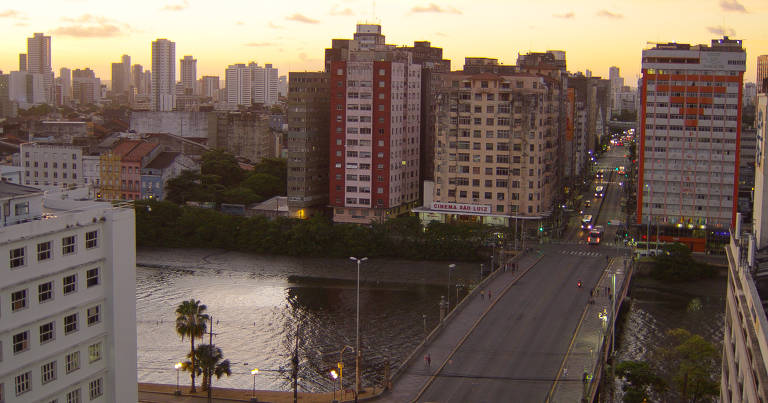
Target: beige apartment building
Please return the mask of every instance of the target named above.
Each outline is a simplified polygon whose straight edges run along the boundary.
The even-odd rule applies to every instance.
[[[511,71],[497,73],[485,72],[452,72],[444,75],[438,101],[435,155],[435,184],[425,183],[425,205],[417,211],[424,221],[475,221],[488,224],[507,225],[514,219],[543,219],[551,214],[556,195],[556,176],[558,97],[555,82],[547,77]]]

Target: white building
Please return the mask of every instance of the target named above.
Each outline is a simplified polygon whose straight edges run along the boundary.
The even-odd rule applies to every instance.
[[[274,105],[278,102],[279,90],[279,85],[278,70],[272,67],[272,64],[267,64],[261,68],[257,63],[252,62],[247,66],[250,70],[252,91],[251,89],[252,102],[256,104],[262,104],[266,106]]]
[[[67,68],[60,68],[60,74],[59,78],[62,86],[62,97],[65,104],[70,102],[72,97],[72,77],[71,70]]]
[[[9,77],[8,89],[9,95],[9,100],[18,103],[20,108],[26,109],[32,106],[48,102],[46,99],[44,75],[22,71],[11,71]]]
[[[82,157],[83,177],[83,183],[91,189],[98,189],[100,186],[100,155],[85,155]]]
[[[762,93],[757,95],[756,116],[756,131],[755,178],[754,194],[753,217],[753,229],[755,236],[758,250],[768,246],[768,217],[763,217],[763,213],[768,213],[768,171],[768,155],[764,152],[768,146],[768,94]]]
[[[61,213],[50,206],[71,210],[76,207],[74,202],[63,204],[64,200],[46,200],[46,209],[54,213],[42,219],[43,195],[38,189],[0,182],[0,199],[2,204],[4,220],[0,229],[0,254],[10,257],[7,265],[0,265],[0,309],[3,319],[0,326],[0,401],[29,402],[137,402],[135,283],[135,234],[134,213],[131,208],[116,208],[103,204],[98,207],[80,205],[78,213]]]
[[[226,98],[226,102],[231,105],[237,105],[250,106],[252,103],[252,86],[251,77],[252,79],[251,69],[244,64],[236,64],[228,66],[225,73]]]
[[[175,88],[176,84],[175,73],[175,43],[166,39],[158,39],[152,43],[152,60],[151,93],[151,110],[156,111],[172,111],[175,105]]]
[[[53,97],[53,75],[51,61],[51,36],[47,36],[40,33],[34,33],[33,37],[27,38],[27,71],[30,73],[41,74],[43,79],[43,89],[45,96],[46,102],[52,103]]]
[[[197,73],[196,68],[197,60],[191,56],[187,55],[182,59],[180,59],[180,81],[185,95],[195,95],[196,84],[197,80]]]
[[[78,146],[29,143],[25,143],[20,146],[20,158],[21,166],[24,171],[23,178],[25,185],[34,186],[43,188],[60,187],[71,185],[82,185],[84,181],[82,173],[83,169],[83,155],[82,148]]]

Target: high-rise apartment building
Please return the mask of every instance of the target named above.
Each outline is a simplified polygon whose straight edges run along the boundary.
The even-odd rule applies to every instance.
[[[158,39],[152,43],[152,66],[151,93],[150,106],[152,111],[171,111],[175,105],[175,88],[176,84],[175,63],[175,43],[166,39]]]
[[[51,37],[38,33],[34,33],[33,37],[27,39],[27,71],[36,74],[41,74],[43,77],[43,84],[45,95],[47,102],[52,103],[53,97],[53,74],[51,62]]]
[[[757,58],[757,63],[756,84],[758,93],[767,93],[765,86],[767,83],[763,82],[768,78],[768,55],[759,55]]]
[[[101,86],[100,79],[96,77],[94,72],[88,68],[83,69],[77,69],[72,72],[72,81],[73,99],[81,105],[85,105],[97,103],[101,100]]]
[[[421,67],[412,61],[412,52],[385,44],[380,25],[358,24],[354,39],[350,41],[346,59],[331,60],[329,75],[331,92],[330,111],[330,152],[329,203],[334,208],[333,221],[360,223],[380,222],[411,209],[419,199],[419,170],[421,91]]]
[[[665,228],[674,227],[678,237],[686,235],[692,239],[704,238],[703,233],[696,235],[699,230],[727,229],[735,224],[737,206],[741,120],[741,95],[746,57],[741,41],[725,38],[713,40],[709,46],[672,43],[659,44],[642,52],[642,112],[640,118],[640,127],[637,223],[650,223]]]
[[[136,95],[145,96],[150,92],[148,87],[151,87],[151,82],[147,83],[143,69],[143,65],[136,64],[131,67],[131,80],[136,91]]]
[[[203,76],[201,79],[201,95],[204,97],[211,98],[216,101],[218,98],[219,88],[219,84],[220,78],[217,76]]]
[[[95,207],[90,203],[67,200],[57,192],[46,201],[46,215],[42,214],[43,194],[40,190],[3,181],[0,186],[3,215],[0,234],[1,253],[9,260],[0,267],[0,309],[4,318],[0,322],[0,397],[1,401],[36,402],[137,402],[137,389],[136,360],[135,216],[132,208]]]
[[[121,96],[129,99],[132,94],[131,59],[129,55],[122,55],[120,63],[112,63],[111,69],[112,77],[111,86],[112,84],[112,96],[115,97]]]
[[[19,56],[19,71],[27,71],[27,54],[25,53],[20,53]]]
[[[186,54],[183,59],[180,59],[180,78],[183,90],[185,95],[195,95],[195,90],[197,79],[197,70],[196,68],[197,60]]]
[[[288,150],[287,171],[288,169],[287,186],[288,205],[292,216],[305,218],[313,214],[312,208],[323,210],[328,204],[329,123],[330,111],[329,106],[330,98],[328,72],[289,72],[288,108],[287,112],[288,130],[287,140]]]
[[[66,104],[70,102],[72,98],[72,74],[70,69],[66,68],[61,68],[59,77],[62,88],[63,103]]]
[[[252,62],[248,64],[251,74],[251,84],[252,88],[251,93],[253,103],[269,106],[276,104],[278,101],[278,91],[279,85],[278,70],[272,67],[272,64],[267,64],[262,68],[256,63]]]
[[[755,117],[756,137],[755,168],[755,173],[753,215],[753,230],[755,235],[757,248],[762,249],[768,246],[768,154],[765,152],[768,148],[768,94],[764,93],[760,93],[757,97]]]
[[[225,82],[227,97],[226,102],[233,106],[241,105],[246,107],[252,105],[252,84],[251,80],[252,76],[251,69],[243,63],[228,66],[225,72]]]

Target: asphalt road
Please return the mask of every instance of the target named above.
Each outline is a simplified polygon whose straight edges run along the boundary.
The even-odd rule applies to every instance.
[[[589,297],[590,291],[597,283],[606,265],[606,255],[616,255],[615,248],[612,244],[617,226],[607,226],[607,220],[621,219],[620,196],[623,189],[616,183],[610,183],[619,176],[614,173],[606,178],[607,187],[604,199],[592,199],[594,212],[600,211],[597,223],[605,227],[607,244],[592,246],[584,244],[584,233],[575,228],[568,231],[566,239],[559,244],[542,245],[543,259],[508,291],[488,313],[462,345],[456,350],[451,359],[426,390],[419,402],[543,402],[558,372]],[[608,169],[625,164],[624,147],[617,147],[602,157],[599,165]],[[583,283],[581,288],[576,287],[579,280]],[[588,190],[593,193],[594,184]]]

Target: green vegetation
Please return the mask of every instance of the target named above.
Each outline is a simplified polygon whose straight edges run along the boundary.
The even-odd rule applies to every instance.
[[[192,299],[181,303],[177,308],[175,312],[176,316],[175,328],[177,333],[183,341],[185,337],[189,337],[191,348],[188,356],[191,361],[187,364],[183,365],[184,370],[189,371],[191,375],[191,393],[196,393],[195,382],[196,371],[199,375],[199,366],[196,362],[196,352],[194,342],[195,338],[201,338],[206,330],[206,324],[209,318],[205,312],[207,307],[198,300]]]
[[[684,329],[678,328],[667,331],[669,346],[659,346],[653,353],[653,363],[641,361],[623,361],[616,366],[616,375],[623,380],[622,389],[624,391],[623,402],[632,403],[659,401],[704,402],[716,401],[719,395],[720,353],[718,349],[699,335],[692,334]]]
[[[393,257],[411,259],[474,261],[483,257],[479,254],[492,234],[510,230],[476,224],[452,224],[432,223],[423,230],[417,216],[406,216],[390,219],[385,223],[366,226],[350,224],[333,224],[326,217],[316,216],[307,220],[284,218],[269,219],[262,216],[246,217],[232,216],[210,209],[182,206],[166,201],[136,201],[136,222],[137,244],[141,246],[152,246],[198,248],[219,248],[246,252],[298,256],[329,257],[343,257],[360,254],[370,257]]]
[[[194,353],[194,361],[196,364],[196,371],[198,375],[202,374],[203,378],[201,385],[201,389],[205,391],[211,388],[212,382],[211,375],[215,375],[216,379],[220,379],[222,375],[231,376],[230,360],[223,360],[223,355],[222,350],[214,345],[202,344],[197,347]],[[185,368],[192,367],[191,361],[185,362]],[[193,359],[190,354],[188,358]]]
[[[653,258],[654,265],[650,275],[658,280],[677,282],[688,281],[693,281],[701,279],[714,277],[717,274],[715,268],[707,264],[695,261],[692,257],[691,252],[687,246],[681,243],[673,243],[665,246],[662,254]]]
[[[166,199],[178,204],[183,204],[189,201],[200,202],[214,202],[218,205],[222,203],[247,204],[257,203],[277,195],[286,195],[287,172],[286,161],[281,159],[266,159],[254,166],[253,171],[246,171],[242,169],[233,155],[221,150],[212,150],[203,155],[200,173],[189,171],[184,171],[177,177],[168,181],[166,185]]]

